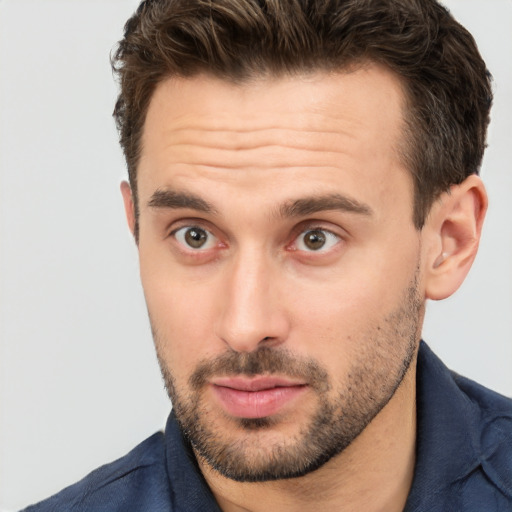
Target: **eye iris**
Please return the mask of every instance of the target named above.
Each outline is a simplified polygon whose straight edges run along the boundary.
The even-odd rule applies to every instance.
[[[321,231],[317,230],[313,230],[306,233],[304,237],[304,242],[307,247],[312,250],[316,250],[320,249],[324,246],[326,242],[326,238],[325,234]]]
[[[207,236],[205,231],[201,229],[197,228],[191,228],[186,231],[185,236],[185,240],[187,244],[191,247],[195,248],[199,248],[203,246],[207,240]]]

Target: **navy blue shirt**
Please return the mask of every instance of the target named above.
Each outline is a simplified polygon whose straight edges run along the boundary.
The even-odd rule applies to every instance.
[[[448,370],[422,341],[418,358],[417,385],[417,411],[418,417],[416,472],[404,512],[512,512],[512,401]],[[32,512],[67,511],[85,511],[220,512],[219,508],[200,471],[190,445],[183,437],[175,418],[171,413],[164,433],[155,434],[139,445],[124,457],[96,470],[79,482],[65,489],[58,494],[24,510]]]

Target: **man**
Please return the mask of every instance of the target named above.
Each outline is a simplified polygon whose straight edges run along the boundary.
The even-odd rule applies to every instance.
[[[129,22],[113,62],[122,86],[114,114],[128,165],[129,182],[121,185],[128,223],[138,246],[142,281],[159,361],[173,408],[164,434],[156,434],[125,456],[30,510],[191,510],[506,511],[512,508],[512,402],[447,370],[420,339],[426,299],[442,300],[455,292],[467,275],[477,250],[488,199],[479,176],[491,101],[489,75],[470,35],[438,3],[428,0],[330,1],[144,1]]]

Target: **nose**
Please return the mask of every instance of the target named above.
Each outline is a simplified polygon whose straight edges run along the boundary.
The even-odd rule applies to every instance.
[[[263,345],[271,347],[281,344],[287,339],[290,326],[288,317],[282,300],[279,295],[280,279],[279,269],[254,250],[244,254],[240,253],[236,259],[230,263],[219,302],[220,312],[216,328],[216,335],[233,350],[240,352],[250,352],[257,349]]]

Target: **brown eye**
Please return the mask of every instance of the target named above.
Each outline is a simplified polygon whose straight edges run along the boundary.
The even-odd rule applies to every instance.
[[[303,237],[303,241],[305,246],[311,250],[319,250],[325,245],[326,241],[326,236],[322,231],[318,230],[313,230],[305,233]]]
[[[202,247],[205,243],[207,239],[207,235],[205,231],[201,229],[197,228],[189,228],[185,233],[185,240],[187,244],[194,248],[198,248]]]
[[[320,228],[313,229],[310,229],[303,232],[295,239],[295,249],[306,252],[325,252],[331,249],[340,242],[341,238],[339,236],[328,230]]]
[[[216,238],[208,231],[196,226],[186,226],[175,231],[173,235],[180,244],[192,249],[208,249],[214,246]]]

